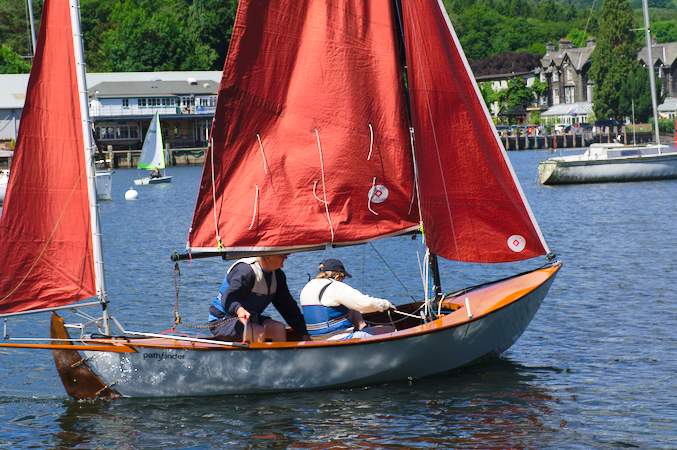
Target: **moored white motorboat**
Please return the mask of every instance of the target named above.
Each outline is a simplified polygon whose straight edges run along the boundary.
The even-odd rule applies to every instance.
[[[584,183],[615,182],[670,179],[677,178],[677,150],[664,145],[625,145],[617,143],[593,144],[582,154],[575,155],[552,157],[540,162],[538,167],[540,183],[547,185]]]
[[[0,170],[0,205],[4,202],[9,176],[9,171],[7,170]]]
[[[110,171],[97,170],[95,174],[96,190],[96,195],[98,200],[112,200],[112,172]]]
[[[677,178],[677,152],[661,144],[658,124],[657,97],[653,66],[651,62],[648,67],[653,114],[654,144],[644,145],[626,145],[618,143],[603,143],[593,144],[581,155],[552,157],[538,163],[539,181],[546,185],[607,182],[617,182],[672,179]],[[652,62],[652,41],[650,33],[648,6],[647,0],[642,0],[645,37],[647,49],[648,61]]]

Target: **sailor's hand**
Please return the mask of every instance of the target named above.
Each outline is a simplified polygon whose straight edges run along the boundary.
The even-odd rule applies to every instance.
[[[394,305],[390,302],[387,300],[381,300],[381,304],[380,305],[381,309],[379,310],[384,311],[386,311],[390,309],[395,309]]]
[[[237,311],[236,312],[238,318],[244,325],[250,318],[250,314],[247,310],[242,307],[238,307]]]

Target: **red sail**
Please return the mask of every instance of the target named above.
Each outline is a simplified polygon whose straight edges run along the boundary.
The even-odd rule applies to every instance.
[[[413,183],[413,167],[408,135],[401,74],[397,53],[395,23],[391,0],[350,1],[300,0],[281,0],[270,2],[246,0],[240,2],[220,89],[212,133],[213,145],[207,156],[189,240],[191,251],[216,250],[219,235],[225,251],[270,251],[357,242],[416,228],[418,220]]]
[[[454,31],[441,1],[421,0],[402,1],[409,88],[415,137],[416,159],[420,177],[420,197],[427,244],[432,252],[449,259],[472,262],[499,262],[527,259],[547,253],[546,246],[497,135]]]
[[[44,4],[40,32],[30,77],[2,216],[0,220],[0,314],[10,313],[69,304],[95,294],[95,286],[82,129],[69,2],[64,0],[47,0]]]

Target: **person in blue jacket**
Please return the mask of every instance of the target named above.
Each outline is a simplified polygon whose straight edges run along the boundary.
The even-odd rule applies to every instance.
[[[308,334],[304,318],[296,302],[289,291],[284,273],[282,269],[287,255],[272,255],[260,257],[240,259],[230,266],[222,285],[209,310],[209,326],[214,336],[220,339],[235,341],[263,342],[267,340],[274,341],[286,341],[286,332],[284,324],[262,314],[268,305],[272,304],[292,328],[306,339]]]

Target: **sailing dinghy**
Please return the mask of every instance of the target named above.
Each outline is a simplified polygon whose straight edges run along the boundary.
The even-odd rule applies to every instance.
[[[152,171],[149,176],[134,180],[134,185],[145,185],[171,182],[172,177],[168,176],[164,173],[165,165],[165,158],[161,128],[160,124],[159,113],[156,112],[151,122],[145,137],[140,158],[138,163],[137,168]]]
[[[96,208],[88,124],[77,0],[70,0],[72,15],[62,0],[46,0],[38,48],[27,93],[24,133],[18,141],[15,176],[10,181],[7,206],[0,225],[0,317],[102,304],[102,317],[69,326],[81,332],[71,339],[61,318],[53,314],[51,337],[30,343],[7,339],[0,347],[51,349],[66,392],[75,398],[197,396],[329,388],[363,385],[444,373],[490,355],[500,355],[520,337],[536,313],[562,264],[548,260],[542,267],[501,280],[449,293],[442,291],[437,258],[488,263],[518,261],[550,254],[499,140],[441,0],[368,1],[278,0],[265,3],[241,0],[220,87],[216,115],[188,243],[188,253],[177,258],[219,256],[227,259],[346,246],[397,235],[420,233],[427,247],[421,300],[398,306],[396,311],[364,315],[367,322],[395,324],[396,331],[371,338],[336,341],[302,341],[289,330],[287,342],[250,343],[217,341],[206,336],[129,331],[109,315]],[[65,170],[53,177],[39,176],[59,157]],[[37,119],[44,119],[55,132],[40,134]],[[28,179],[40,189],[20,189],[17,179]],[[28,138],[37,150],[25,152]]]

